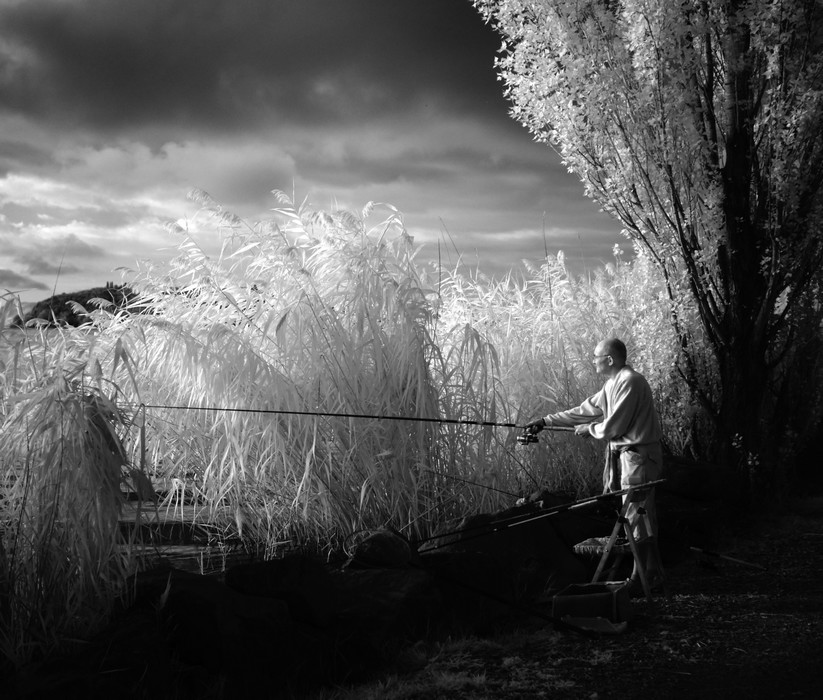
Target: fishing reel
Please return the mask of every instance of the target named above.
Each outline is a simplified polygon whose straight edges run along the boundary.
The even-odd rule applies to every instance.
[[[539,442],[538,436],[537,432],[533,431],[529,426],[523,428],[523,432],[516,438],[518,443],[522,445],[526,445]]]

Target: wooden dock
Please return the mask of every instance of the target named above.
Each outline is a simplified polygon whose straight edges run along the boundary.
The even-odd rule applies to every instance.
[[[200,504],[159,505],[153,502],[126,501],[121,511],[120,524],[122,534],[130,544],[121,545],[144,563],[144,567],[167,565],[176,568],[203,574],[223,573],[230,566],[249,561],[254,557],[246,550],[233,525],[233,516],[230,509],[224,507],[216,509]]]

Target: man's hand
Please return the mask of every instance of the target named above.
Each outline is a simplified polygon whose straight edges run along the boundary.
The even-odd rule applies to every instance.
[[[540,432],[546,427],[545,419],[541,418],[529,423],[524,426],[524,432],[532,434],[536,434]]]
[[[589,424],[582,424],[581,425],[577,425],[574,429],[576,435],[583,437],[591,437],[591,433],[589,431]]]

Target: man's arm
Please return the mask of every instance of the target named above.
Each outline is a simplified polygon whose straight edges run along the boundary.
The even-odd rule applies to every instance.
[[[602,419],[603,415],[603,410],[601,410],[603,389],[594,395],[588,398],[577,407],[545,416],[544,420],[547,426],[572,427],[584,424],[589,424],[596,420]]]

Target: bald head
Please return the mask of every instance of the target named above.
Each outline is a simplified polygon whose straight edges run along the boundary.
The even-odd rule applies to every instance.
[[[627,350],[625,345],[619,338],[613,338],[603,341],[602,343],[604,350],[604,354],[610,354],[617,366],[621,367],[626,364],[627,356]]]
[[[596,346],[594,354],[594,365],[597,373],[610,377],[616,375],[626,364],[627,353],[626,348],[623,342],[616,338],[603,340]]]

